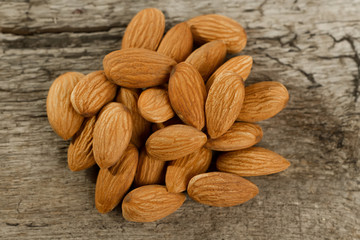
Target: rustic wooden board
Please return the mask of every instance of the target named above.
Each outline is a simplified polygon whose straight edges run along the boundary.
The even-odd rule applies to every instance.
[[[305,1],[238,1],[182,0],[146,1],[86,0],[82,1],[56,0],[0,0],[0,213],[0,237],[4,239],[237,239],[360,239],[360,233],[360,102],[360,2],[351,0],[321,1],[309,0]],[[100,69],[103,56],[119,47],[124,30],[131,17],[138,11],[149,6],[160,8],[166,15],[167,28],[196,15],[211,13],[223,14],[238,20],[246,29],[249,41],[247,47],[242,53],[254,56],[254,67],[247,84],[265,80],[276,80],[285,84],[291,95],[287,108],[274,118],[260,123],[264,130],[264,138],[260,145],[275,151],[286,157],[293,164],[287,171],[270,176],[249,178],[260,187],[260,193],[255,199],[237,207],[225,208],[206,207],[189,200],[174,214],[158,222],[142,224],[126,222],[122,219],[120,208],[107,215],[98,214],[94,206],[94,185],[97,172],[96,167],[76,174],[67,169],[66,156],[68,142],[63,141],[53,133],[47,121],[45,103],[48,89],[55,78],[65,71],[79,71],[85,73]]]

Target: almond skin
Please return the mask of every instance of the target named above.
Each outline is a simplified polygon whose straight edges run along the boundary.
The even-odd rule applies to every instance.
[[[89,117],[93,116],[105,105],[109,102],[113,100],[116,94],[117,86],[109,81],[107,79],[103,71],[97,71],[89,74],[82,78],[76,86],[72,92],[71,97],[71,101],[72,105],[77,112],[85,117]]]
[[[267,175],[275,173],[280,172],[288,168],[291,164],[287,160],[278,154],[269,150],[259,147],[251,147],[251,148],[230,152],[224,153],[220,155],[217,160],[216,165],[219,170],[224,172],[228,172],[236,174],[240,176],[256,176]]]
[[[251,123],[239,122],[235,122],[227,132],[223,135],[215,139],[209,139],[205,146],[207,148],[217,151],[233,151],[248,148],[256,144],[261,141],[263,135],[263,131],[259,125]]]
[[[85,119],[80,129],[74,136],[72,140],[68,149],[68,166],[71,171],[78,171],[86,169],[92,167],[96,163],[93,154],[93,149],[92,145],[93,139],[93,132],[96,120],[96,116]]]
[[[133,144],[129,144],[124,154],[118,162],[113,166],[108,169],[100,169],[97,179],[96,185],[95,196],[95,203],[96,207],[100,213],[105,213],[109,212],[119,204],[123,197],[129,189],[133,181],[138,161],[138,152],[137,148]]]
[[[209,15],[204,15],[193,18],[187,21],[190,27],[195,41],[201,43],[209,42],[215,40],[222,40],[226,43],[228,53],[238,53],[246,46],[247,38],[245,31],[241,25],[232,19],[225,16],[214,14],[207,14]]]
[[[144,117],[147,121],[155,123],[161,123],[166,121],[172,118],[175,114],[171,106],[167,90],[160,88],[149,88],[141,93],[138,102],[138,108],[140,113],[142,117]]]
[[[207,131],[211,138],[217,138],[221,136],[227,132],[233,124],[239,115],[244,98],[245,95],[244,86],[242,79],[238,74],[231,72],[225,72],[218,76],[215,80],[209,91],[205,106]]]
[[[194,200],[200,203],[212,206],[221,207],[229,207],[241,204],[253,198],[257,195],[259,191],[256,185],[249,181],[241,177],[234,174],[221,172],[210,172],[198,175],[192,178],[189,183],[187,190],[189,196]]]
[[[239,56],[232,58],[219,67],[211,76],[206,83],[206,88],[208,92],[215,78],[219,76],[221,74],[227,71],[231,71],[236,73],[240,75],[244,81],[247,79],[251,71],[253,60],[251,56],[247,56],[243,55],[245,56]]]
[[[165,166],[166,162],[164,161],[160,161],[152,158],[147,154],[145,149],[143,149],[140,154],[139,161],[136,173],[134,182],[136,186],[139,186],[155,184],[162,184],[164,183],[165,173]]]
[[[183,22],[176,25],[169,30],[164,37],[161,42],[158,48],[157,52],[170,57],[177,62],[181,62],[185,60],[190,54],[192,50],[193,44],[193,40],[191,31],[187,23]]]
[[[210,165],[212,158],[212,151],[206,148],[202,148],[195,152],[184,157],[171,162],[168,166],[166,172],[166,179],[165,177],[166,186],[169,192],[174,192],[176,193],[185,191],[190,180],[190,179],[196,175],[206,172]]]
[[[205,126],[205,114],[204,110],[206,95],[206,91],[204,82],[199,72],[191,65],[185,62],[182,62],[175,66],[170,78],[168,88],[171,105],[174,110],[179,118],[185,123],[194,127],[200,130]]]
[[[147,49],[130,48],[112,52],[105,56],[103,63],[105,73],[108,79],[119,86],[130,88],[145,88],[163,84],[167,82],[172,68],[177,63],[169,57]]]
[[[167,161],[172,160],[178,159],[194,152],[202,147],[206,143],[207,139],[206,135],[202,132],[190,126],[182,125],[178,124],[169,126],[157,131],[150,136],[145,144],[147,152],[150,156],[159,160]]]
[[[167,216],[171,214],[181,207],[186,198],[184,194],[180,193],[171,193],[167,192],[166,187],[158,185],[147,185],[135,189],[128,193],[123,200],[122,205],[122,213],[124,218],[129,221],[136,222],[152,222],[158,220]]]
[[[46,105],[48,120],[51,126],[56,133],[65,140],[70,139],[80,128],[84,119],[84,117],[77,113],[73,107],[70,100],[72,92],[76,85],[84,76],[82,73],[74,72],[68,72],[59,76],[52,84],[50,88],[48,93]]]
[[[191,53],[188,57],[185,62],[191,64],[194,68],[198,70],[202,77],[205,82],[209,77],[223,62],[225,58],[226,54],[226,47],[225,43],[221,40],[215,40],[217,41],[212,41],[203,45]]]
[[[159,44],[164,33],[165,27],[165,18],[163,14],[159,9],[153,8],[148,8],[142,10],[136,14],[128,25],[125,31],[122,41],[122,49],[129,48],[143,48],[151,50],[156,50]]]
[[[128,108],[131,114],[132,122],[133,124],[131,141],[136,147],[140,148],[144,145],[147,138],[150,134],[151,127],[151,123],[144,119],[141,115],[138,108],[137,104],[139,97],[139,93],[140,91],[133,89],[121,88],[116,98],[116,101],[121,103]]]
[[[245,88],[245,99],[240,113],[238,117],[237,116],[237,121],[253,122],[262,121],[270,118],[274,116],[282,110],[286,105],[289,99],[289,95],[287,90],[285,86],[278,82],[268,81],[260,82],[249,86]]]
[[[93,135],[93,151],[95,159],[100,168],[106,169],[112,166],[118,162],[126,149],[129,143],[131,138],[132,128],[132,121],[131,116],[129,111],[123,104],[112,102],[105,106],[101,111],[96,122]]]

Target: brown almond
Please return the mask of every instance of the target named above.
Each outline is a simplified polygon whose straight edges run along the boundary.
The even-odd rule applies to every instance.
[[[166,172],[166,179],[165,177],[166,186],[169,192],[182,192],[186,190],[190,179],[196,175],[206,172],[210,165],[212,158],[212,151],[206,148],[202,148],[197,151],[182,158],[172,161],[168,166]]]
[[[225,43],[221,40],[215,40],[217,41],[212,41],[203,45],[191,53],[191,55],[187,57],[186,62],[192,65],[196,69],[198,70],[202,77],[204,81],[207,81],[209,77],[223,62],[225,58],[226,54],[226,47]]]
[[[259,125],[251,123],[239,122],[235,122],[227,132],[223,135],[215,139],[208,139],[207,143],[206,143],[205,147],[216,151],[233,151],[248,148],[256,144],[261,141],[263,135],[263,131]]]
[[[86,117],[90,117],[95,115],[101,108],[109,102],[113,100],[116,94],[117,86],[106,79],[104,71],[97,71],[89,74],[82,78],[76,86],[72,92],[71,97],[71,101],[72,105],[77,112],[82,115]]]
[[[136,173],[134,182],[136,186],[139,186],[155,184],[162,184],[164,183],[165,175],[165,166],[166,162],[164,161],[160,161],[152,158],[147,154],[145,149],[143,149],[140,154],[139,161]]]
[[[266,175],[276,173],[282,171],[286,169],[290,166],[290,162],[278,154],[272,151],[259,147],[251,147],[251,148],[230,152],[224,153],[220,155],[217,159],[216,165],[219,170],[224,172],[228,172],[236,174],[240,176],[255,176]]]
[[[103,63],[105,73],[108,79],[119,86],[130,88],[145,88],[160,85],[165,83],[168,81],[172,67],[177,63],[169,57],[147,49],[131,48],[130,49],[126,49],[115,51],[105,56]]]
[[[129,221],[136,222],[152,222],[158,220],[167,216],[171,214],[181,207],[186,198],[184,194],[180,193],[170,193],[167,191],[165,186],[155,185],[147,185],[135,189],[128,193],[123,200],[122,205],[122,213],[124,218]]]
[[[228,207],[238,205],[243,203],[253,198],[257,195],[259,191],[256,185],[249,181],[241,177],[234,174],[221,172],[211,172],[198,175],[192,178],[189,183],[187,190],[189,196],[194,200],[200,203],[212,206],[221,207]]]
[[[190,126],[177,124],[169,126],[155,132],[147,139],[146,146],[147,153],[152,157],[157,159],[166,161],[173,160],[183,157],[194,152],[202,147],[206,143],[207,139],[206,135],[202,132]]]
[[[185,123],[194,127],[200,130],[205,126],[205,114],[204,110],[206,95],[206,91],[204,82],[199,72],[191,65],[185,62],[183,62],[176,65],[171,75],[168,88],[171,105],[174,110],[179,118]]]
[[[235,121],[239,115],[244,98],[245,95],[244,86],[241,76],[235,73],[231,72],[224,72],[215,79],[209,91],[205,106],[206,120],[207,131],[211,138],[215,138],[219,137],[228,131]]]
[[[78,171],[86,169],[92,167],[96,163],[93,154],[93,149],[92,145],[93,139],[93,132],[96,120],[96,116],[85,119],[80,130],[73,136],[72,140],[68,149],[68,166],[71,171]]]
[[[247,56],[243,55],[245,56],[240,56],[234,57],[229,60],[219,67],[211,76],[206,83],[206,88],[208,92],[215,78],[219,76],[221,74],[227,71],[235,72],[241,76],[244,82],[247,79],[251,71],[253,60],[251,56]]]
[[[121,103],[129,109],[131,116],[133,125],[132,132],[131,142],[137,147],[140,148],[144,145],[146,140],[150,133],[151,127],[151,123],[144,119],[141,115],[138,109],[137,103],[139,98],[139,91],[135,89],[133,89],[121,88],[116,98],[116,101]]]
[[[138,103],[138,108],[141,115],[143,117],[149,122],[158,123],[164,122],[172,118],[175,114],[171,106],[167,90],[160,88],[149,88],[142,92],[139,98]]]
[[[289,99],[289,95],[287,90],[285,86],[278,82],[270,81],[256,83],[245,88],[245,97],[242,109],[238,117],[237,116],[237,121],[254,122],[265,120],[270,118],[274,116],[282,110],[286,105]]]
[[[95,193],[95,203],[96,207],[100,213],[106,213],[111,211],[117,206],[124,196],[129,189],[133,181],[138,161],[138,152],[137,148],[133,144],[129,144],[120,160],[113,166],[107,169],[100,169],[97,179]]]
[[[52,84],[49,90],[47,98],[46,105],[48,120],[51,126],[56,133],[65,140],[70,139],[80,128],[84,119],[84,117],[77,113],[73,107],[70,100],[72,92],[76,85],[84,76],[82,73],[74,72],[68,72],[59,76]]]
[[[131,138],[132,128],[132,121],[131,116],[129,110],[122,104],[113,102],[106,105],[101,111],[95,124],[93,136],[93,151],[95,159],[100,168],[108,168],[112,166],[118,162],[126,149],[129,143]]]
[[[164,33],[165,27],[165,18],[163,14],[159,9],[153,8],[146,8],[137,13],[132,19],[128,25],[125,31],[122,41],[122,48],[143,48],[151,50],[156,50],[159,44]]]
[[[181,62],[185,60],[190,54],[192,50],[193,45],[193,41],[192,34],[189,27],[187,23],[183,22],[176,25],[169,30],[164,37],[161,42],[158,48],[157,52],[170,57],[177,62]]]
[[[237,53],[241,51],[246,45],[247,40],[247,36],[245,31],[239,23],[228,17],[216,14],[207,14],[209,15],[204,15],[193,18],[187,21],[190,27],[195,41],[201,43],[209,42],[215,40],[222,40],[226,43],[228,53]]]

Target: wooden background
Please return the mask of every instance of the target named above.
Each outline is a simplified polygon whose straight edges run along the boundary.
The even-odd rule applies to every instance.
[[[258,239],[360,239],[360,153],[359,149],[360,113],[360,1],[356,0],[306,0],[283,1],[267,0],[256,1],[164,0],[139,1],[93,0],[76,1],[64,0],[0,0],[0,227],[0,239]],[[94,185],[97,172],[96,168],[74,174],[67,169],[66,156],[68,144],[55,135],[48,124],[45,109],[45,100],[52,81],[60,74],[67,71],[79,71],[85,73],[100,69],[104,55],[119,48],[124,29],[134,14],[146,7],[157,7],[165,13],[167,29],[177,23],[201,14],[218,13],[234,18],[244,26],[248,34],[248,45],[242,53],[254,56],[254,67],[247,84],[265,80],[281,81],[288,89],[291,97],[287,108],[274,118],[260,123],[264,130],[264,138],[260,145],[282,154],[293,164],[286,172],[269,176],[249,178],[260,187],[260,193],[255,199],[237,207],[225,208],[206,207],[189,200],[173,215],[154,223],[139,224],[123,221],[119,208],[107,215],[100,215],[94,207]]]

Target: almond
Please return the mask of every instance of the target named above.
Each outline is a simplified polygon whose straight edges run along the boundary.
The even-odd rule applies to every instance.
[[[194,200],[200,203],[212,206],[221,207],[228,207],[238,205],[243,203],[253,198],[257,195],[259,191],[256,185],[249,181],[241,177],[234,174],[229,173],[217,172],[210,172],[198,175],[192,178],[189,183],[187,190],[189,196]]]
[[[146,143],[146,149],[149,155],[154,158],[165,161],[174,160],[185,156],[194,152],[202,147],[206,143],[207,139],[206,135],[202,132],[193,127],[179,124],[180,125],[173,125],[169,126],[157,131],[151,135],[148,139]]]
[[[234,72],[240,75],[244,81],[247,79],[251,71],[253,60],[251,56],[239,56],[232,58],[219,67],[211,76],[206,83],[206,88],[208,92],[215,78],[226,71],[229,71]]]
[[[119,103],[112,102],[106,105],[101,111],[96,122],[93,135],[93,151],[95,159],[100,168],[108,168],[112,166],[117,162],[118,162],[126,149],[130,141],[132,130],[132,121],[130,113],[128,109],[123,105]]]
[[[147,154],[145,149],[143,149],[140,154],[139,161],[134,181],[136,186],[140,186],[154,184],[163,184],[165,176],[165,166],[166,162],[164,161],[160,161],[152,158]]]
[[[225,133],[232,126],[240,112],[243,102],[245,94],[244,87],[242,79],[238,74],[231,72],[225,72],[218,76],[215,80],[209,91],[205,106],[207,131],[211,138],[215,138],[219,137]]]
[[[191,64],[194,68],[198,70],[202,77],[205,82],[209,77],[223,62],[226,56],[226,47],[225,43],[221,40],[215,40],[217,41],[212,41],[203,45],[191,53],[191,55],[187,58],[185,62]]]
[[[149,88],[141,93],[138,102],[138,108],[140,113],[144,118],[150,122],[157,123],[164,122],[172,118],[175,114],[171,106],[167,90],[160,88]]]
[[[210,165],[212,158],[212,151],[206,148],[202,148],[195,152],[184,157],[171,162],[168,166],[166,172],[166,179],[165,177],[166,186],[169,192],[181,192],[185,191],[189,182],[191,178],[198,174],[206,172]]]
[[[205,115],[204,110],[206,95],[206,91],[204,82],[201,76],[197,70],[191,65],[185,62],[177,64],[171,75],[168,88],[171,105],[174,110],[178,116],[183,122],[196,128],[200,130],[205,126]]]
[[[247,36],[245,31],[241,25],[232,19],[225,16],[214,14],[207,14],[209,15],[204,15],[193,18],[187,21],[190,27],[195,41],[201,43],[209,42],[215,40],[222,40],[226,43],[228,53],[237,53],[241,51],[246,45],[247,40]]]
[[[162,12],[155,8],[148,8],[142,10],[136,14],[128,25],[125,31],[122,41],[122,48],[143,48],[151,50],[156,50],[159,44],[164,33],[165,27],[165,18]]]
[[[208,139],[207,143],[206,143],[205,147],[216,151],[231,151],[243,149],[248,148],[258,143],[262,139],[263,133],[261,128],[258,124],[239,122],[235,122],[231,128],[223,135],[215,139]]]
[[[129,189],[133,181],[138,161],[138,151],[134,145],[129,144],[120,160],[113,166],[107,169],[100,169],[97,179],[96,185],[95,196],[95,203],[96,207],[100,213],[106,213],[110,211],[117,206],[124,196]]]
[[[259,147],[251,147],[251,148],[230,152],[224,153],[219,156],[216,163],[217,168],[221,171],[228,172],[236,174],[240,176],[255,176],[266,175],[276,173],[284,170],[288,168],[290,164],[287,160],[278,154],[269,150]]]
[[[237,119],[239,121],[251,122],[255,122],[265,120],[274,116],[282,110],[286,105],[289,99],[289,95],[287,90],[285,86],[278,82],[268,81],[260,82],[249,86],[245,88],[245,99],[240,113]]]
[[[162,40],[158,48],[157,52],[170,57],[177,62],[181,62],[185,60],[190,54],[192,50],[193,45],[193,41],[192,34],[189,27],[187,23],[183,22],[176,25],[168,31]]]
[[[68,149],[68,166],[71,171],[78,171],[86,169],[92,167],[96,163],[93,154],[93,149],[92,145],[93,139],[93,132],[96,120],[96,116],[85,119],[80,129],[74,136]]]
[[[84,117],[77,113],[73,107],[70,100],[72,91],[80,79],[84,77],[83,73],[73,72],[67,72],[67,73],[60,75],[52,84],[49,90],[47,98],[46,105],[48,120],[51,126],[56,133],[65,140],[70,139],[80,128],[84,119]]]
[[[132,122],[133,124],[131,141],[136,147],[140,148],[144,145],[146,140],[150,133],[151,127],[151,123],[145,120],[140,114],[137,104],[139,97],[139,93],[140,91],[133,89],[121,88],[116,98],[116,101],[121,103],[128,108],[131,114]]]
[[[130,88],[145,88],[160,85],[167,82],[172,68],[177,63],[169,57],[150,50],[133,48],[125,49],[112,52],[105,56],[103,63],[105,73],[108,79],[119,86]]]
[[[113,100],[116,94],[117,86],[114,84],[108,81],[103,71],[97,71],[91,73],[87,75],[79,81],[72,92],[71,97],[71,101],[72,105],[77,112],[82,115],[86,117],[90,117],[95,115],[104,105]]]
[[[167,216],[171,214],[181,207],[186,198],[184,194],[180,193],[171,193],[167,192],[166,187],[158,185],[147,185],[135,189],[128,193],[123,200],[122,205],[122,213],[124,218],[129,221],[136,222],[152,222],[158,220]]]

